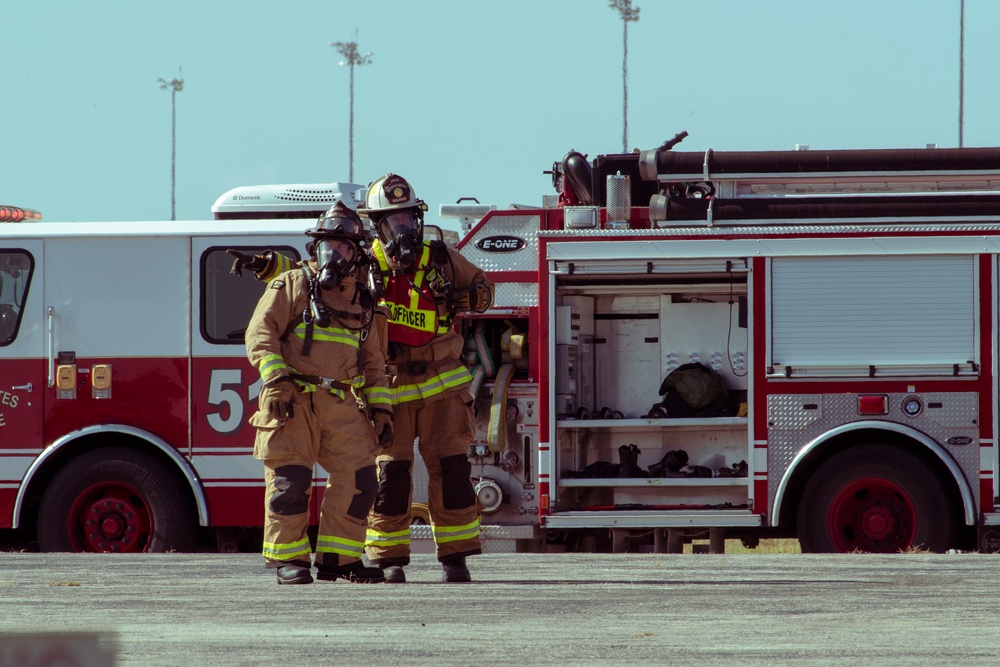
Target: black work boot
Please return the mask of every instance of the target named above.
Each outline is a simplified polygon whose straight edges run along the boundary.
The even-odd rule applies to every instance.
[[[396,565],[391,565],[382,568],[386,583],[406,583],[406,578],[403,567]]]
[[[381,569],[376,567],[367,567],[359,560],[345,565],[332,567],[325,565],[317,566],[317,579],[325,581],[334,581],[338,579],[344,579],[353,583],[382,583],[386,580]]]
[[[618,477],[623,478],[646,477],[646,472],[639,467],[637,463],[639,454],[642,452],[635,444],[621,445],[619,449],[620,459],[619,473]]]
[[[282,585],[310,584],[314,581],[312,576],[310,567],[297,564],[286,564],[277,568],[277,584]]]
[[[443,581],[451,583],[462,583],[471,582],[471,575],[466,565],[464,557],[448,559],[441,562],[444,572]]]
[[[663,456],[660,462],[649,465],[649,473],[651,477],[665,477],[680,476],[679,470],[688,463],[688,454],[684,449],[670,450]]]

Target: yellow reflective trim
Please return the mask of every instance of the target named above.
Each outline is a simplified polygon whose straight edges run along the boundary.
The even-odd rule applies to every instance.
[[[458,526],[434,526],[434,533],[460,532],[467,531],[473,529],[479,530],[481,522],[481,518],[477,516],[473,521],[467,524]]]
[[[418,305],[420,300],[425,274],[426,268],[430,255],[430,247],[429,243],[424,243],[423,250],[418,265],[418,270],[415,274],[413,284],[415,289],[411,290],[411,295],[410,310],[419,311]],[[435,308],[434,314],[436,318],[437,313]]]
[[[383,275],[384,282],[388,283],[389,277],[389,266],[388,261],[385,255],[385,251],[381,239],[375,239],[372,245],[373,254],[374,254],[379,264],[379,266]]]
[[[354,348],[360,348],[360,335],[339,327],[319,327],[314,325],[312,334],[313,340],[341,343]],[[294,335],[299,338],[305,340],[307,333],[307,325],[300,322],[293,331]]]
[[[293,267],[294,261],[291,259],[279,253],[274,253],[275,264],[276,266],[275,273],[279,274],[289,270]]]
[[[449,389],[472,382],[472,375],[465,366],[461,366],[416,384],[402,385],[393,388],[393,403],[397,404],[422,398],[426,398],[440,394]]]
[[[480,520],[478,516],[474,521],[463,526],[433,526],[433,530],[435,542],[439,544],[444,543],[474,539],[480,536]]]
[[[300,556],[310,556],[311,550],[308,537],[291,543],[264,543],[262,553],[264,557],[273,560],[290,560]]]
[[[341,537],[320,535],[317,539],[317,553],[334,553],[349,556],[361,557],[364,547],[364,542],[362,542]]]
[[[276,370],[280,370],[288,368],[283,359],[280,355],[266,355],[260,360],[259,365],[260,374],[262,379],[274,372]]]
[[[391,546],[410,545],[410,529],[389,533],[382,532],[369,528],[366,534],[366,545],[371,546],[386,547]]]
[[[366,388],[361,390],[361,393],[365,401],[371,406],[377,406],[382,405],[389,406],[392,404],[391,395],[388,389],[380,387],[375,388]],[[373,391],[373,389],[377,389],[377,391]]]

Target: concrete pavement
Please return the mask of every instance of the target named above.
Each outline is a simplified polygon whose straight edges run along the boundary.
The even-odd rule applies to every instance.
[[[1000,604],[994,587],[1000,556],[972,554],[841,555],[487,554],[470,560],[473,584],[440,584],[440,568],[431,555],[416,555],[405,585],[360,585],[341,582],[279,587],[253,554],[170,554],[124,555],[0,553],[0,667],[6,667],[4,649],[23,643],[30,632],[56,643],[58,633],[81,633],[112,655],[117,665],[242,665],[311,664],[366,665],[638,665],[924,665],[931,664],[994,665],[1000,662]]]

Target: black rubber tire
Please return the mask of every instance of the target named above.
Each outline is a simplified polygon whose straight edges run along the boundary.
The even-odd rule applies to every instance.
[[[797,529],[802,551],[808,553],[868,552],[893,553],[915,549],[943,552],[957,545],[961,515],[958,501],[931,467],[914,454],[899,447],[882,443],[870,443],[849,448],[834,454],[818,468],[808,481],[797,511]]]
[[[189,552],[195,549],[197,528],[192,494],[175,469],[148,453],[121,447],[103,447],[82,454],[65,465],[50,482],[41,500],[37,529],[40,550],[44,552]]]

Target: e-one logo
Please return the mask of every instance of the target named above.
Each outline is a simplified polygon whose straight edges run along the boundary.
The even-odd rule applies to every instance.
[[[518,237],[510,236],[491,236],[479,240],[475,245],[481,250],[487,252],[512,252],[521,250],[527,246],[526,241]]]

